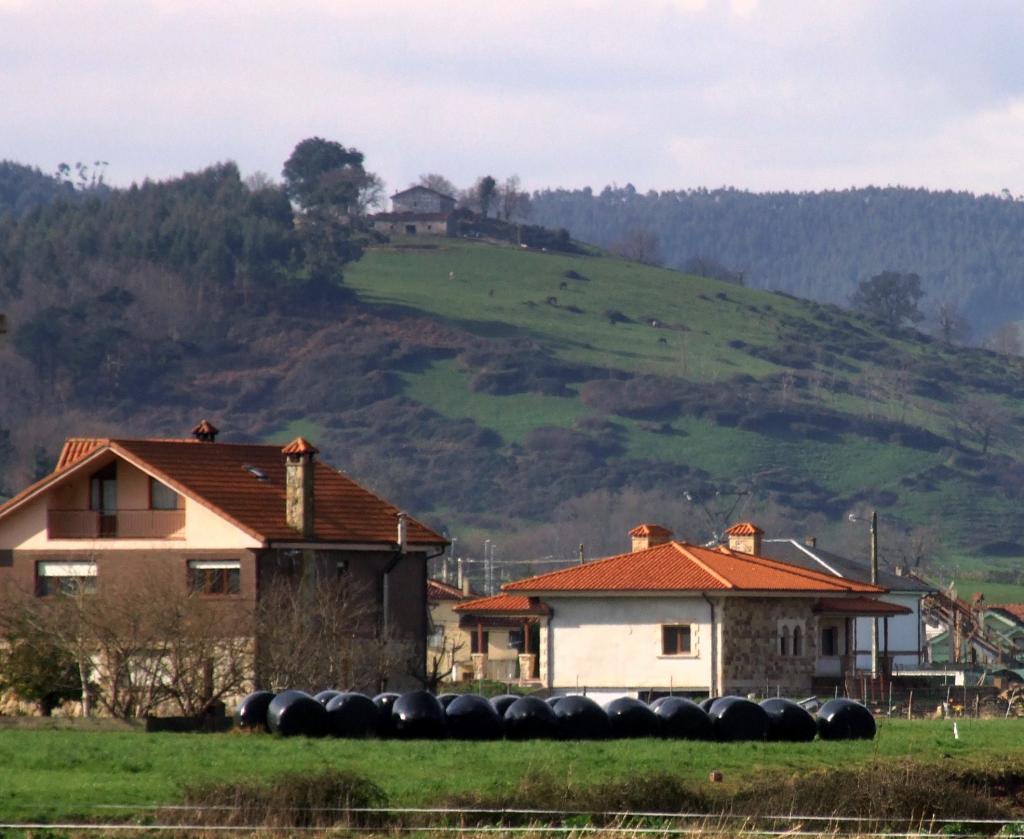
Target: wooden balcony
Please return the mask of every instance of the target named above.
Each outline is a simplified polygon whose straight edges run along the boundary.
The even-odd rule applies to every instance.
[[[53,539],[99,539],[103,538],[140,539],[184,539],[185,510],[119,510],[115,513],[105,513],[89,510],[48,510],[48,538]]]

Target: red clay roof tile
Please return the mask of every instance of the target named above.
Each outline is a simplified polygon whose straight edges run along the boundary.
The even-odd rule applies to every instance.
[[[505,593],[471,600],[454,607],[454,611],[464,614],[492,614],[496,613],[523,614],[547,614],[549,610],[546,606],[537,602],[531,603],[531,598],[524,595],[513,595]]]
[[[671,537],[672,531],[662,526],[656,524],[642,523],[628,532],[631,537],[656,536],[662,536]]]
[[[427,582],[427,597],[429,602],[454,601],[460,601],[468,598],[459,587],[451,585],[442,581],[430,578]]]
[[[293,454],[318,454],[319,450],[310,443],[304,438],[300,436],[283,448],[281,450],[282,454],[288,455]]]
[[[285,516],[285,458],[277,445],[199,443],[195,440],[111,439],[70,439],[66,444],[56,471],[0,506],[0,517],[89,456],[104,448],[135,462],[181,492],[191,496],[262,541],[304,541],[298,531],[288,525]],[[397,508],[323,462],[314,462],[315,541],[322,542],[393,544],[397,538]],[[412,518],[408,519],[408,542],[413,544],[442,545],[447,540]]]
[[[722,549],[711,549],[674,541],[643,550],[616,556],[506,584],[502,590],[517,593],[567,592],[732,591],[768,591],[836,593],[879,593],[885,590],[879,587],[840,578],[761,557]]]
[[[742,536],[763,535],[764,531],[751,522],[741,522],[731,526],[726,531],[726,535]]]
[[[988,607],[991,609],[997,609],[1006,613],[1024,624],[1024,603],[1014,603],[1012,604],[1007,604],[995,605]]]

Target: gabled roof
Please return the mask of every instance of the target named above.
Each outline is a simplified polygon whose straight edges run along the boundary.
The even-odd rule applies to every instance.
[[[432,188],[421,185],[415,185],[398,192],[391,196],[392,201],[393,200],[417,191],[426,192],[454,201],[454,197],[441,192]]]
[[[464,614],[485,615],[541,615],[546,614],[550,611],[548,607],[536,601],[531,602],[531,598],[525,595],[514,595],[506,593],[470,600],[454,607],[454,611]]]
[[[875,594],[885,592],[881,587],[843,579],[758,556],[732,551],[726,547],[706,548],[676,541],[672,541],[643,550],[616,556],[506,584],[502,590],[512,593],[584,592],[665,592],[699,591],[834,593],[840,595],[851,593]]]
[[[859,562],[823,549],[817,545],[812,546],[795,539],[766,539],[761,542],[761,555],[800,567],[832,574],[845,579],[866,582],[870,581],[870,568],[867,562]],[[897,575],[880,567],[877,576],[878,584],[892,592],[926,593],[935,589],[931,586],[909,575]]]
[[[288,525],[285,516],[285,458],[279,445],[209,443],[188,439],[87,439],[67,440],[55,471],[0,506],[0,521],[24,503],[108,453],[124,459],[184,495],[200,503],[263,542],[306,542],[298,531]],[[315,542],[394,544],[397,537],[397,508],[340,472],[319,461],[314,461],[315,511]],[[408,523],[409,544],[446,545],[445,539],[410,517]]]
[[[1016,603],[1012,604],[1007,604],[995,605],[988,607],[991,610],[997,610],[1007,615],[1020,624],[1024,624],[1024,603]]]
[[[460,601],[470,599],[473,595],[465,595],[459,587],[451,585],[440,580],[431,578],[427,580],[427,598],[429,602]]]

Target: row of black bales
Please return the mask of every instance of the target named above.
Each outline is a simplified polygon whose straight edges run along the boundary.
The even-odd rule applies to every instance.
[[[661,697],[648,705],[637,699],[625,697],[613,700],[604,708],[585,695],[561,696],[544,700],[531,696],[505,695],[490,699],[474,694],[384,693],[372,698],[360,693],[327,690],[312,696],[301,691],[289,690],[276,694],[261,690],[246,697],[235,712],[239,727],[264,729],[284,736],[389,737],[403,739],[432,739],[493,740],[562,739],[569,740],[658,737],[694,740],[807,742],[818,736],[826,740],[873,739],[876,731],[874,718],[865,706],[848,699],[834,699],[822,706],[816,717],[791,700],[773,697],[759,704],[739,696],[711,697],[700,705],[678,696]]]

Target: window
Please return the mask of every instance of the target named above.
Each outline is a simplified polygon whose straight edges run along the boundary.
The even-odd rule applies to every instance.
[[[779,637],[779,655],[785,657],[790,655],[790,630],[788,626],[782,626]]]
[[[691,628],[688,624],[684,626],[662,626],[662,655],[688,655],[692,653],[691,642]]]
[[[179,508],[179,502],[180,498],[178,494],[168,486],[153,478],[150,478],[150,508],[154,510],[175,510]]]
[[[516,629],[508,631],[508,649],[514,649],[521,653],[523,652],[524,645],[523,630],[514,630]]]
[[[780,657],[802,657],[804,653],[804,637],[805,633],[803,620],[793,619],[778,620],[777,650]]]
[[[488,650],[489,640],[489,632],[486,631],[482,633],[482,650],[480,647],[480,633],[476,631],[471,631],[471,654],[483,653],[486,654]]]
[[[115,461],[92,475],[90,479],[90,510],[98,512],[98,535],[105,538],[117,536],[117,482],[116,477],[117,469]]]
[[[46,561],[36,563],[36,590],[41,597],[57,594],[95,594],[97,570],[96,562],[51,562]]]
[[[821,634],[821,654],[824,656],[834,656],[838,655],[838,632],[835,626],[823,628]]]
[[[240,562],[236,560],[216,561],[210,561],[190,560],[188,564],[188,580],[190,590],[195,593],[211,595],[235,595],[240,593]]]
[[[90,482],[90,509],[104,513],[112,514],[116,512],[117,506],[117,498],[116,463],[112,463],[106,467],[92,475]]]

